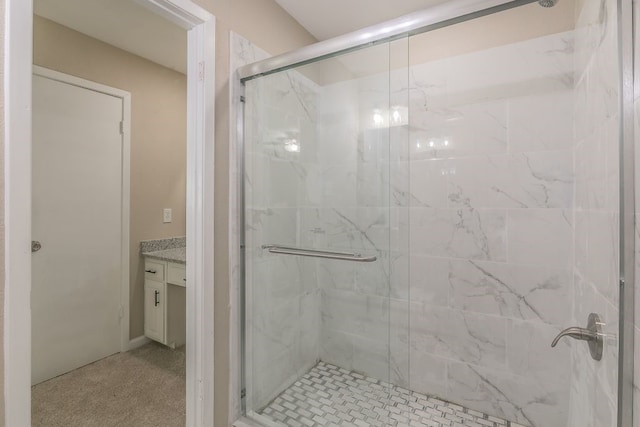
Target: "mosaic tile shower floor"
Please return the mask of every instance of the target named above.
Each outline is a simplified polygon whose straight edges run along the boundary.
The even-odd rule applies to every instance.
[[[330,427],[334,426],[383,427],[391,426],[466,427],[524,427],[520,425],[494,417],[419,393],[385,383],[320,361],[316,366],[258,413],[279,424],[294,427]]]

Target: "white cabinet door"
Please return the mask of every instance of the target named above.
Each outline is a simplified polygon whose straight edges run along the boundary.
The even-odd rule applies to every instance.
[[[164,283],[147,280],[145,282],[145,305],[144,309],[145,323],[145,336],[160,342],[165,342],[164,335],[165,330],[164,323],[164,317],[165,298],[166,296],[164,291],[165,287]]]
[[[42,243],[41,250],[32,254],[32,384],[38,383],[118,352],[121,348],[120,304],[123,275],[122,254],[122,230],[123,140],[119,129],[123,114],[123,99],[40,76],[33,76],[32,239]]]
[[[184,287],[186,286],[186,269],[185,265],[174,263],[169,262],[167,269],[167,283]]]

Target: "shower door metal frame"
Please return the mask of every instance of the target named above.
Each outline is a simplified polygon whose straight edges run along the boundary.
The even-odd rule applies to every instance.
[[[237,157],[235,161],[239,169],[237,189],[239,193],[238,202],[240,276],[239,280],[240,318],[239,330],[241,363],[238,381],[231,380],[231,392],[240,396],[242,404],[240,422],[245,414],[245,370],[246,366],[245,343],[245,275],[244,250],[245,246],[244,223],[245,219],[244,156],[245,143],[244,139],[245,83],[250,80],[345,53],[392,41],[399,38],[418,34],[536,2],[538,0],[459,0],[452,3],[446,3],[321,42],[244,66],[232,71],[231,92],[240,96],[235,117]],[[620,191],[620,255],[620,280],[618,380],[618,418],[617,427],[633,427],[634,340],[635,250],[635,168],[634,113],[633,7],[632,0],[617,0],[620,86],[620,119],[619,123]],[[235,425],[255,425],[253,421],[246,420]]]
[[[539,0],[454,0],[391,20],[340,36],[313,44],[305,47],[244,66],[237,70],[241,83],[252,79],[281,71],[293,67],[302,65],[367,47],[391,41],[400,38],[419,34],[491,14],[532,3]]]
[[[239,394],[240,402],[240,416],[246,416],[246,395],[247,391],[246,380],[246,370],[247,366],[246,349],[246,277],[245,270],[246,266],[245,257],[246,252],[245,239],[245,225],[246,217],[245,213],[246,205],[245,197],[246,193],[245,182],[245,133],[244,129],[245,121],[245,92],[246,86],[240,79],[238,74],[234,73],[232,76],[233,81],[231,90],[239,99],[232,99],[231,102],[238,102],[236,122],[237,153],[236,165],[238,172],[237,176],[239,180],[238,184],[239,194],[237,201],[239,228],[239,244],[237,249],[239,250],[239,293],[238,297],[240,305],[238,310],[239,320],[239,342],[240,360],[239,385],[240,389],[235,391]]]
[[[618,360],[618,404],[617,423],[618,427],[633,427],[634,360],[635,352],[634,342],[635,336],[635,244],[636,237],[635,228],[635,187],[636,183],[635,166],[635,138],[634,125],[635,121],[634,100],[634,49],[633,0],[617,0],[617,9],[619,64],[619,161],[619,190],[620,194],[619,219],[619,337]]]

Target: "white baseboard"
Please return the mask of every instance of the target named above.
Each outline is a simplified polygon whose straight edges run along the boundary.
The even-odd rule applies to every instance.
[[[232,424],[233,427],[264,427],[256,422],[245,417],[241,417],[233,423]]]
[[[252,412],[249,416],[255,419],[250,419],[244,416],[241,417],[233,423],[233,427],[277,427],[281,425],[273,421],[269,418],[265,416]]]
[[[144,345],[150,342],[151,340],[142,334],[141,336],[140,336],[129,341],[129,345],[128,349],[129,351],[135,349]]]

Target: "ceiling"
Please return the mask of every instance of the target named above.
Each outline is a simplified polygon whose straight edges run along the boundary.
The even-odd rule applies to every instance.
[[[38,15],[122,49],[182,73],[186,74],[187,42],[187,34],[185,30],[131,0],[34,0],[34,13]]]
[[[136,3],[137,0],[34,0],[34,12],[38,15],[102,41],[182,73],[186,73],[187,34],[185,30]],[[441,3],[448,0],[325,0],[321,1],[309,0],[274,0],[320,41],[353,31]]]
[[[324,0],[320,1],[314,0],[274,0],[281,6],[315,37],[319,40],[324,40],[392,19],[451,0]]]

